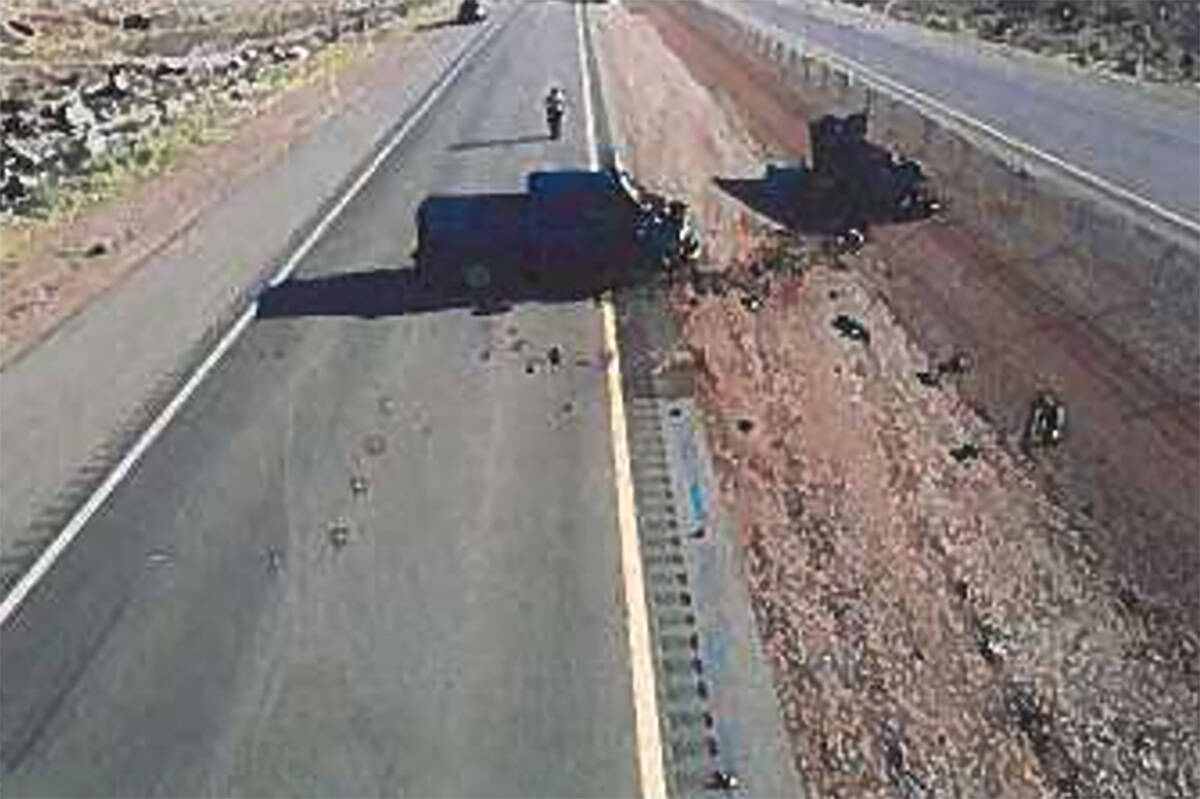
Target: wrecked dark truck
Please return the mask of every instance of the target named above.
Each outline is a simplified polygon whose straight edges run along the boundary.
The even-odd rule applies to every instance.
[[[570,300],[594,296],[606,290],[689,265],[699,255],[699,242],[684,204],[643,190],[624,172],[613,169],[601,171],[540,171],[528,175],[525,193],[432,196],[423,201],[417,212],[418,245],[415,266],[424,283],[440,292],[465,298],[478,307],[495,308],[523,300]]]
[[[837,252],[853,251],[863,244],[870,225],[913,221],[928,218],[941,208],[920,165],[866,139],[868,119],[864,112],[845,116],[827,115],[809,124],[810,164],[768,166],[762,181],[718,179],[718,184],[761,212],[799,233],[827,236]]]

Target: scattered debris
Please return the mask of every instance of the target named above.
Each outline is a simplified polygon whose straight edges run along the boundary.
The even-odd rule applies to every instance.
[[[365,496],[368,491],[368,482],[366,478],[360,475],[352,475],[350,479],[350,486],[352,494],[357,497]]]
[[[863,323],[856,319],[844,314],[840,314],[832,321],[832,326],[845,338],[866,344],[870,344],[870,336],[869,332]]]
[[[744,418],[738,420],[736,424],[738,431],[744,434],[750,433],[754,427],[753,421],[749,419]]]
[[[102,242],[97,242],[88,247],[84,254],[87,257],[92,258],[104,255],[108,252],[108,246]]]
[[[558,346],[553,346],[549,348],[547,355],[547,360],[551,368],[556,368],[560,366],[562,361],[562,352]]]
[[[566,415],[572,414],[574,410],[574,406],[573,402],[567,401],[562,404],[561,408],[561,412]]]
[[[266,549],[266,558],[268,571],[274,575],[282,571],[284,564],[284,556],[283,552],[279,547],[271,546]]]
[[[730,772],[719,770],[715,770],[708,778],[705,783],[705,788],[712,790],[734,790],[742,786],[740,779]]]
[[[981,452],[978,446],[972,443],[966,443],[957,447],[951,449],[949,453],[954,459],[960,462],[965,462],[977,459],[980,456]]]
[[[146,558],[149,563],[157,565],[169,563],[172,559],[172,556],[170,552],[163,550],[153,550],[148,553],[147,554]]]
[[[969,354],[959,351],[934,365],[934,369],[915,373],[917,380],[924,385],[931,387],[939,387],[944,376],[957,376],[967,373],[973,366],[973,362]]]
[[[331,544],[335,549],[339,550],[345,547],[349,543],[350,537],[350,529],[349,525],[343,522],[337,522],[330,526],[328,533],[328,537]]]
[[[395,408],[395,402],[390,396],[381,396],[378,401],[379,412],[385,416],[390,416],[393,412]]]

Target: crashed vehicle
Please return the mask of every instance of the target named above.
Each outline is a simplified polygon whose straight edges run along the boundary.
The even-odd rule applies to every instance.
[[[457,22],[461,24],[468,24],[484,20],[486,17],[486,10],[483,6],[480,0],[462,0],[459,6],[457,14]]]
[[[1038,394],[1032,402],[1023,442],[1026,450],[1056,446],[1064,439],[1066,428],[1066,406],[1056,395],[1048,391],[1043,391]]]
[[[573,299],[591,296],[613,287],[691,265],[699,257],[700,243],[686,205],[646,191],[621,169],[597,171],[575,170],[533,172],[527,177],[525,193],[433,196],[424,200],[417,211],[417,268],[427,283],[455,296],[464,294],[482,304],[530,299]]]
[[[865,112],[842,117],[827,115],[811,123],[809,129],[812,156],[811,179],[813,186],[827,203],[832,203],[844,227],[863,229],[870,223],[909,221],[928,217],[940,209],[938,202],[929,189],[920,165],[911,159],[896,156],[890,151],[866,140],[868,121]]]

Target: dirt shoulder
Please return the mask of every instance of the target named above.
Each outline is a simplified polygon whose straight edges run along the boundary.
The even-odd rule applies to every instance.
[[[229,103],[227,97],[188,118],[191,129],[186,141],[159,143],[171,151],[146,170],[126,170],[106,184],[94,187],[104,196],[100,202],[78,202],[76,208],[47,217],[14,216],[4,222],[3,292],[0,296],[0,365],[11,362],[147,259],[183,234],[204,212],[227,197],[242,182],[288,152],[289,146],[386,81],[411,49],[421,47],[420,28],[448,17],[454,4],[448,0],[417,4],[396,23],[356,35],[348,33],[326,52],[275,74],[273,80],[243,94],[239,84],[229,91],[237,99]]]
[[[762,155],[803,155],[805,102],[770,85],[744,64],[731,63],[655,3],[633,3],[604,15],[600,26],[617,120],[640,178],[687,196],[704,222],[714,260],[740,288],[716,293],[681,285],[671,299],[696,376],[719,478],[722,507],[739,531],[758,625],[774,669],[775,685],[799,770],[812,796],[1188,796],[1200,791],[1198,650],[1178,618],[1114,575],[1100,521],[1046,486],[1037,465],[1015,453],[1004,430],[975,411],[967,382],[925,386],[914,376],[942,356],[909,327],[915,292],[897,300],[881,274],[937,266],[947,274],[970,275],[975,250],[948,245],[970,235],[942,222],[923,223],[880,233],[888,247],[869,246],[860,259],[840,263],[817,254],[815,242],[774,236],[770,226],[713,184],[713,177],[759,177]],[[832,323],[841,315],[862,323],[868,342],[841,335]],[[787,251],[788,273],[773,272],[780,246]],[[980,325],[992,311],[985,306],[966,320]]]

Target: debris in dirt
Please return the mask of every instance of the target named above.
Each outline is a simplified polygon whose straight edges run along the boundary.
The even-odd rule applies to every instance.
[[[523,338],[517,338],[511,343],[510,348],[512,352],[519,353],[523,351],[528,342]],[[512,329],[515,333],[515,329]]]
[[[725,791],[734,790],[741,787],[741,781],[737,776],[730,772],[719,770],[715,770],[708,778],[705,782],[705,788],[711,790],[723,790]]]
[[[695,540],[702,539],[705,535],[706,531],[704,527],[699,527],[691,533],[690,532],[689,537]]]
[[[343,522],[337,522],[330,526],[328,533],[328,537],[331,544],[334,548],[339,550],[345,547],[349,543],[350,537],[350,530],[349,525]]]
[[[84,253],[85,256],[91,258],[98,257],[104,255],[108,252],[108,246],[102,242],[96,242],[86,249]]]
[[[565,415],[571,414],[574,410],[574,404],[569,401],[562,403],[561,412]]]
[[[268,572],[272,574],[276,574],[283,570],[284,562],[284,556],[282,551],[279,547],[271,546],[266,549],[265,555]]]
[[[551,368],[556,368],[560,366],[562,361],[562,352],[558,346],[551,346],[547,353],[547,360]]]
[[[939,387],[944,376],[957,376],[967,373],[974,365],[969,354],[960,351],[937,363],[932,370],[917,372],[916,377],[921,384],[931,387]]]
[[[863,323],[856,319],[844,314],[840,314],[832,321],[832,326],[845,338],[866,344],[870,344],[870,336],[869,332]]]
[[[1055,446],[1061,442],[1065,434],[1066,418],[1066,406],[1053,392],[1043,391],[1038,394],[1032,403],[1023,443],[1026,450],[1034,448]]]
[[[584,357],[579,357],[574,360],[575,367],[587,368],[591,366],[591,359]]]
[[[537,360],[528,360],[525,365],[524,370],[526,374],[531,375],[535,374],[537,369]]]
[[[744,434],[750,433],[754,427],[753,421],[749,419],[744,418],[738,420],[736,424],[738,431]]]
[[[360,475],[352,475],[350,479],[350,486],[352,494],[357,497],[366,496],[368,489],[368,482],[366,478]]]
[[[981,453],[979,447],[972,443],[966,443],[952,449],[948,452],[954,459],[962,463],[978,459]]]
[[[386,441],[385,437],[379,434],[369,434],[364,440],[364,449],[367,454],[374,457],[381,455],[386,451]]]
[[[395,408],[395,402],[391,397],[385,396],[381,396],[378,400],[378,407],[381,414],[385,416],[390,416],[393,412]]]
[[[13,31],[25,37],[32,37],[35,33],[35,29],[31,26],[19,20],[8,20],[7,23],[8,27]]]
[[[170,552],[163,550],[154,550],[149,552],[146,557],[148,562],[158,565],[169,563],[173,557]]]
[[[762,298],[754,294],[747,294],[741,298],[741,303],[745,309],[753,313],[756,313],[762,309],[764,304]]]

